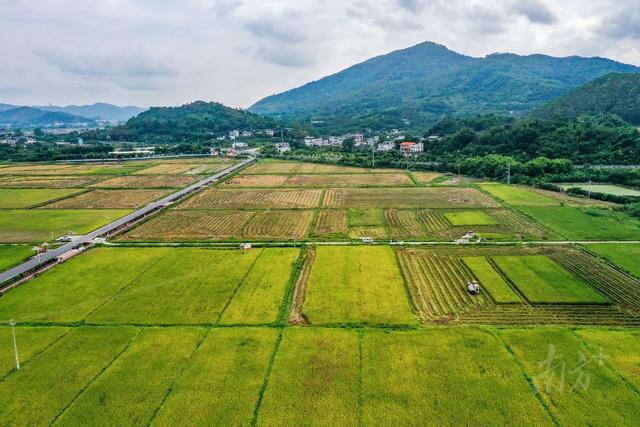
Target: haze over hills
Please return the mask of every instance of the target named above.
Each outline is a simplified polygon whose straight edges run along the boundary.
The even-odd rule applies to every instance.
[[[596,79],[537,109],[532,113],[532,117],[545,118],[561,117],[566,118],[574,118],[584,114],[615,114],[632,124],[640,125],[640,74],[619,74],[611,73]]]
[[[444,115],[467,115],[480,113],[523,114],[589,81],[608,73],[640,73],[640,68],[600,57],[587,58],[576,56],[561,58],[539,55],[522,56],[508,53],[492,54],[482,58],[471,57],[454,52],[441,45],[425,42],[412,47],[369,59],[337,73],[294,89],[262,99],[249,108],[251,112],[286,118],[319,119],[334,117],[365,120],[380,119],[395,121],[400,126],[408,121],[417,126],[430,126]]]
[[[135,106],[127,106],[121,107],[106,103],[96,103],[88,105],[79,105],[57,106],[53,105],[41,106],[31,106],[31,108],[49,112],[59,112],[94,120],[112,120],[125,121],[147,109]],[[0,112],[18,108],[24,106],[0,103]]]
[[[96,126],[96,124],[94,120],[83,117],[62,112],[43,111],[32,107],[17,107],[0,112],[0,127],[4,126],[8,126],[16,128],[27,127],[81,127]]]

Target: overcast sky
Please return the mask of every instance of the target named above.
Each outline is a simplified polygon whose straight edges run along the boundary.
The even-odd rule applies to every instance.
[[[607,57],[640,66],[640,0],[230,0],[0,0],[0,102],[20,104],[65,104],[103,101],[123,105],[175,105],[199,99],[219,101],[231,106],[246,107],[265,96],[315,80],[373,56],[429,40],[443,44],[455,51],[474,56],[484,56],[492,52],[541,53],[557,56],[579,55]]]

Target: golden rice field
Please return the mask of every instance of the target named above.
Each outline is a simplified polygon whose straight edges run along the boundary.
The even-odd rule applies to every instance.
[[[156,175],[152,176],[120,176],[93,184],[92,187],[99,188],[129,188],[134,189],[157,188],[180,188],[185,187],[197,181],[199,179],[193,176],[179,175]]]
[[[474,188],[424,187],[416,188],[391,188],[382,190],[365,188],[361,189],[331,189],[326,191],[323,202],[323,207],[338,208],[348,207],[369,208],[458,208],[481,207],[495,207],[500,206],[493,199]]]
[[[407,174],[399,173],[374,173],[366,174],[361,173],[357,174],[307,174],[285,175],[239,175],[226,182],[226,185],[230,187],[277,187],[281,186],[302,187],[306,186],[313,187],[373,187],[396,186],[412,186],[413,183]]]
[[[279,190],[241,190],[219,189],[206,189],[180,205],[179,209],[204,209],[227,208],[262,208],[266,209],[271,208],[312,208],[318,206],[320,202],[322,191],[310,189],[292,190],[285,189]]]
[[[84,186],[92,183],[96,181],[97,177],[81,176],[38,176],[8,175],[6,176],[0,176],[0,188],[50,188],[54,189],[69,188],[74,188]]]
[[[140,175],[167,174],[182,174],[187,172],[198,167],[194,164],[170,163],[165,164],[161,164],[152,166],[141,170],[136,172],[135,174]]]
[[[143,206],[172,192],[170,190],[93,190],[46,205],[42,208],[51,209],[100,209],[123,208],[135,208]]]

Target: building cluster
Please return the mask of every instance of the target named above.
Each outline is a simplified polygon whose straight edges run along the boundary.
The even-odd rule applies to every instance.
[[[344,141],[348,138],[353,138],[355,147],[367,149],[374,149],[379,152],[398,150],[406,156],[412,155],[416,155],[424,151],[424,142],[403,141],[405,137],[404,133],[396,129],[393,129],[386,134],[387,140],[381,141],[379,136],[375,136],[366,138],[361,133],[349,134],[341,136],[330,136],[325,138],[321,137],[308,136],[304,138],[304,143],[306,147],[331,148],[338,148],[342,147]],[[426,143],[433,143],[439,141],[442,137],[433,135],[426,138]]]
[[[259,131],[245,130],[239,130],[235,129],[228,132],[228,134],[220,136],[216,139],[223,140],[227,139],[231,140],[235,140],[242,137],[245,138],[249,138],[255,136],[263,136],[272,137],[276,134],[274,129],[264,129]]]
[[[360,146],[364,145],[370,141],[365,141],[363,134],[359,133],[355,133],[353,134],[347,134],[340,136],[330,136],[326,138],[320,137],[307,136],[304,140],[305,146],[310,147],[341,147],[343,143],[346,139],[353,138],[356,146]]]

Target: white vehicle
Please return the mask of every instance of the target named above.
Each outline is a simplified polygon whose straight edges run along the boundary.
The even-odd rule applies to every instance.
[[[480,288],[478,283],[475,279],[467,284],[467,288],[470,294],[472,295],[476,295],[480,293]]]
[[[361,240],[362,243],[374,243],[374,242],[373,238],[369,237],[362,237]]]

